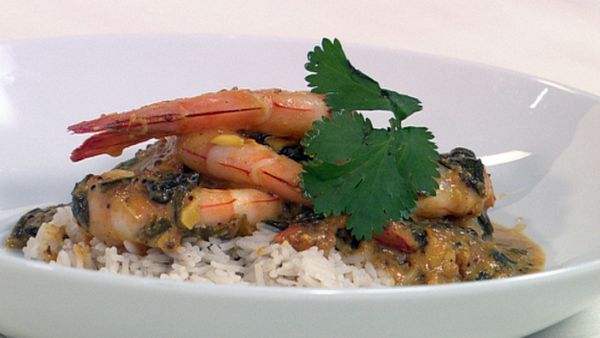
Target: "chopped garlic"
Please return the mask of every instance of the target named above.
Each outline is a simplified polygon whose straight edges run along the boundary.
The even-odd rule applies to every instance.
[[[233,134],[222,134],[215,137],[211,140],[211,143],[222,146],[240,147],[244,145],[244,139],[241,137],[237,135]]]

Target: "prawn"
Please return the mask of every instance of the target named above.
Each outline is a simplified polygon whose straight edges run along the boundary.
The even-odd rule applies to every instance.
[[[426,219],[442,218],[450,216],[455,217],[477,217],[484,211],[493,206],[495,202],[495,197],[490,179],[488,174],[484,171],[484,188],[483,193],[479,193],[471,187],[461,178],[459,169],[454,168],[449,169],[439,165],[438,170],[441,176],[438,181],[439,186],[434,196],[419,196],[417,203],[417,207],[414,214],[417,218]]]
[[[257,222],[277,219],[282,212],[283,205],[280,198],[269,193],[254,189],[232,189],[226,184],[201,179],[197,173],[184,172],[181,165],[174,158],[174,142],[161,141],[151,146],[146,150],[139,152],[134,159],[123,163],[116,168],[100,175],[89,175],[76,185],[73,194],[73,211],[78,223],[91,234],[109,245],[122,245],[127,241],[138,246],[158,247],[165,251],[177,250],[184,235],[206,238],[210,236],[232,237],[238,234],[247,234],[252,232]]]
[[[178,137],[177,148],[177,158],[188,167],[198,172],[215,178],[249,186],[257,187],[273,193],[287,200],[308,205],[309,201],[303,198],[300,186],[300,174],[302,170],[302,165],[286,156],[277,154],[272,148],[258,143],[250,138],[245,138],[236,132],[214,131],[190,134]]]
[[[76,161],[103,153],[117,155],[126,147],[151,138],[158,138],[170,135],[179,135],[177,158],[192,169],[209,176],[265,190],[288,200],[310,205],[299,186],[301,165],[286,159],[267,148],[244,139],[236,145],[213,142],[218,132],[233,134],[224,130],[245,130],[256,131],[298,140],[312,127],[312,123],[330,114],[322,95],[306,92],[292,92],[275,89],[251,91],[233,89],[187,98],[161,102],[123,113],[104,115],[97,119],[76,124],[68,128],[75,133],[98,132],[73,151],[71,158]],[[484,191],[476,191],[461,178],[462,169],[459,165],[450,168],[440,165],[439,188],[435,196],[419,196],[414,215],[419,218],[475,217],[495,203],[491,182],[483,169]]]
[[[217,131],[209,131],[202,133],[189,134],[178,137],[177,148],[177,158],[184,164],[195,171],[215,178],[246,185],[254,186],[271,192],[285,199],[310,206],[310,201],[304,198],[300,183],[301,165],[285,156],[277,154],[274,150],[251,139],[244,138],[235,132]],[[419,196],[414,217],[427,219],[448,217],[475,217],[495,203],[491,180],[483,168],[483,191],[477,191],[466,183],[461,175],[463,168],[459,166],[447,167],[440,165],[438,169],[440,173],[439,186],[435,196]]]
[[[159,102],[127,112],[107,114],[93,120],[85,121],[69,126],[68,130],[74,133],[96,133],[71,153],[71,160],[76,161],[101,154],[119,155],[127,147],[150,139],[174,135],[181,135],[193,132],[222,128],[236,130],[243,129],[264,132],[272,135],[283,136],[299,140],[312,126],[313,122],[329,115],[329,109],[325,103],[322,95],[308,92],[292,92],[275,89],[259,90],[255,91],[234,89],[210,93],[188,98]]]

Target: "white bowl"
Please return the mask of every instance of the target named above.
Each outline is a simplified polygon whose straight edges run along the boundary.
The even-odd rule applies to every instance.
[[[593,148],[600,143],[600,98],[552,82],[494,68],[402,51],[347,45],[346,50],[354,65],[379,80],[383,86],[421,98],[425,109],[410,119],[409,124],[430,126],[442,151],[461,145],[472,149],[489,163],[504,162],[489,167],[499,199],[491,219],[508,227],[520,222],[527,224],[526,232],[545,249],[547,257],[546,272],[507,279],[448,285],[354,290],[330,289],[296,289],[193,284],[120,276],[63,268],[26,260],[17,253],[0,248],[0,333],[18,336],[94,336],[323,337],[393,336],[448,337],[518,336],[531,333],[578,312],[600,295],[596,282],[600,276],[599,179],[600,153]],[[68,158],[70,151],[86,137],[69,135],[65,126],[106,112],[126,110],[156,101],[233,87],[305,89],[303,65],[308,51],[319,41],[213,36],[113,36],[0,43],[0,189],[0,230],[3,240],[12,224],[27,206],[68,201],[71,188],[85,173],[104,171],[119,161],[105,156],[74,164]],[[385,122],[389,116],[377,116],[376,123]]]

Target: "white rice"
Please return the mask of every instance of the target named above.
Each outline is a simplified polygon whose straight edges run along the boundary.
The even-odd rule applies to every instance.
[[[41,226],[36,237],[29,239],[23,251],[26,258],[45,261],[62,266],[97,270],[103,272],[201,283],[269,285],[297,287],[336,288],[374,287],[393,286],[394,282],[390,276],[378,270],[360,255],[345,258],[333,248],[327,255],[316,247],[299,252],[286,242],[282,244],[270,243],[277,233],[265,225],[259,225],[258,230],[250,236],[226,240],[211,238],[207,241],[190,238],[185,238],[176,253],[165,254],[159,249],[153,248],[141,253],[136,245],[126,242],[123,249],[107,246],[96,238],[91,238],[76,223],[69,207],[63,207],[58,209],[52,221]]]

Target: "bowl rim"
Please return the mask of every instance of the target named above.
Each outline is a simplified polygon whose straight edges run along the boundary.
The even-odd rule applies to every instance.
[[[323,37],[316,41],[307,37],[293,36],[289,37],[260,34],[239,34],[205,33],[165,32],[141,32],[139,33],[107,33],[44,37],[9,39],[0,39],[0,46],[39,44],[43,43],[83,41],[85,42],[105,40],[168,40],[172,39],[187,40],[205,39],[220,40],[236,40],[256,42],[261,41],[296,44],[301,43],[314,47]],[[597,94],[529,73],[513,70],[509,68],[488,64],[484,62],[468,60],[455,57],[404,48],[398,48],[360,42],[344,41],[345,50],[354,49],[368,49],[388,53],[400,53],[413,55],[417,57],[443,61],[488,70],[511,76],[515,76],[544,83],[549,86],[594,100],[600,101],[600,93]]]

